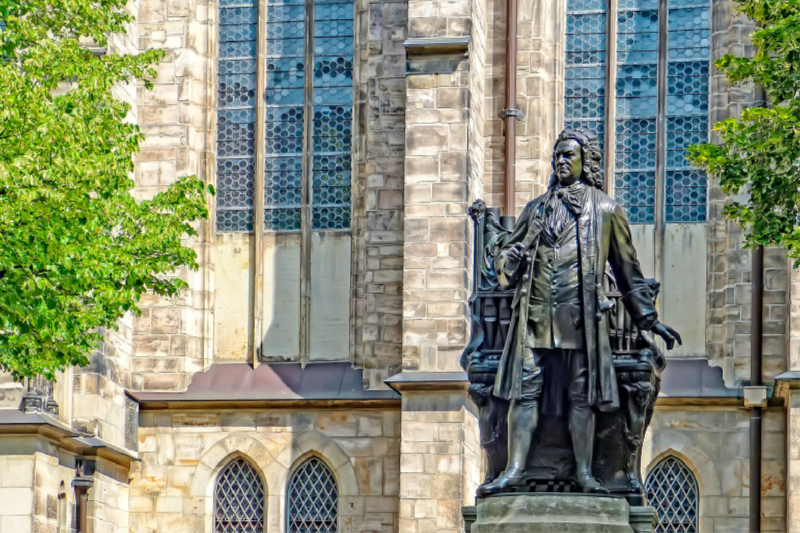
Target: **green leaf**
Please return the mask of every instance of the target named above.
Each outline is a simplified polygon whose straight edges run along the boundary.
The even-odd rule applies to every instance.
[[[135,82],[152,88],[147,77],[156,77],[155,66],[166,54],[161,50],[148,50],[136,55],[107,54],[98,57],[80,45],[87,40],[104,47],[109,34],[122,34],[133,19],[126,10],[127,0],[0,0],[0,17],[6,25],[0,33],[0,47],[6,58],[0,65],[0,223],[0,363],[0,369],[18,377],[49,376],[71,365],[86,365],[107,331],[115,328],[125,313],[141,314],[137,304],[146,292],[170,297],[187,288],[186,282],[173,276],[177,270],[197,268],[196,253],[185,245],[186,238],[196,235],[195,223],[208,217],[207,200],[215,190],[194,176],[184,177],[150,200],[138,201],[132,196],[134,160],[144,136],[138,126],[126,121],[131,105],[116,98],[112,91],[121,84]]]

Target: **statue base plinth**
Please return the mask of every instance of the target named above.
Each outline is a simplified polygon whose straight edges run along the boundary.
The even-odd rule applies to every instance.
[[[647,519],[640,515],[649,513],[639,507],[632,517],[630,506],[624,498],[599,495],[544,493],[517,494],[500,495],[479,499],[477,504],[475,521],[471,526],[471,533],[648,533],[653,531],[652,524],[645,524]],[[648,515],[652,522],[653,513]]]

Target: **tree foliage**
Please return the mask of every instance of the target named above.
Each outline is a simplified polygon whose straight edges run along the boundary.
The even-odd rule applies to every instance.
[[[716,61],[716,65],[734,85],[754,83],[764,88],[769,106],[752,106],[744,110],[740,118],[729,118],[716,124],[715,130],[723,142],[719,145],[707,144],[690,147],[690,160],[720,180],[722,190],[727,194],[748,193],[749,197],[743,201],[735,201],[726,206],[725,212],[747,230],[745,246],[773,245],[785,248],[797,263],[800,258],[800,228],[798,221],[800,202],[800,0],[737,0],[739,11],[757,24],[757,28],[750,36],[756,51],[754,57],[735,57],[729,54]]]
[[[103,328],[117,328],[117,321],[127,312],[138,313],[137,302],[146,291],[169,297],[187,287],[185,281],[167,275],[184,267],[197,268],[195,252],[183,244],[183,239],[197,234],[195,222],[207,217],[206,194],[214,192],[195,177],[181,178],[168,189],[147,200],[137,202],[132,195],[133,158],[144,138],[138,127],[128,119],[130,107],[113,92],[141,79],[149,90],[162,51],[153,50],[138,54],[96,54],[86,47],[87,41],[106,48],[109,35],[122,33],[133,18],[124,10],[127,0],[0,0],[0,189],[0,368],[18,378],[42,374],[52,379],[54,372],[72,365],[85,365],[101,339]]]

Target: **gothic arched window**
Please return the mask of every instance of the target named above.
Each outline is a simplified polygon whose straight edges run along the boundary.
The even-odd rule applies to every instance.
[[[217,480],[214,494],[215,502],[215,533],[263,533],[265,521],[265,491],[262,479],[251,465],[243,459],[236,459],[229,464],[221,471]]]
[[[659,463],[649,474],[646,479],[645,490],[648,503],[658,511],[658,523],[655,533],[697,533],[698,526],[699,493],[696,478],[686,465],[676,457],[668,457]]]
[[[338,533],[338,501],[339,497],[337,483],[332,471],[323,461],[316,457],[312,457],[301,465],[295,472],[289,483],[288,498],[287,526],[288,533]]]

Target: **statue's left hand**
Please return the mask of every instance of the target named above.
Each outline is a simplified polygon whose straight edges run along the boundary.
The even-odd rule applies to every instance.
[[[651,329],[651,331],[655,334],[659,335],[665,342],[668,350],[672,350],[674,347],[676,340],[678,345],[682,345],[682,340],[680,334],[672,328],[658,321],[657,320]]]

